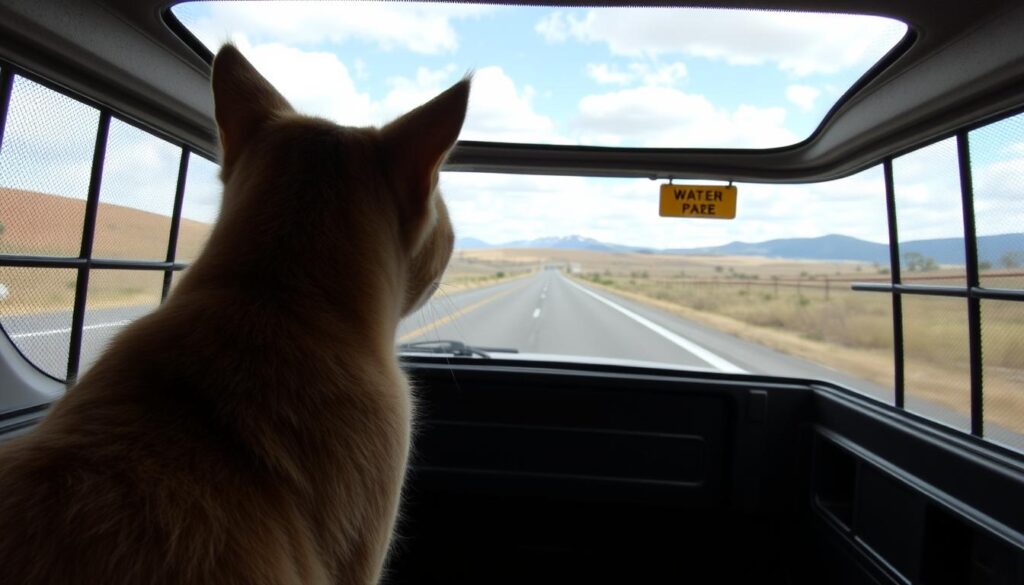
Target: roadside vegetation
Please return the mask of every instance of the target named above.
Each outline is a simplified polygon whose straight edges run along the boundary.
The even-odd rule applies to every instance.
[[[493,285],[503,281],[524,276],[533,272],[536,268],[535,263],[506,260],[499,258],[479,258],[461,251],[455,251],[441,280],[440,291],[447,293]]]
[[[479,259],[514,261],[561,269],[574,278],[791,355],[801,357],[889,389],[893,388],[894,370],[891,295],[850,290],[853,282],[889,282],[889,267],[877,263],[785,260],[776,258],[602,253],[572,250],[481,250],[463,253]],[[904,342],[908,404],[918,399],[936,402],[964,416],[969,412],[969,359],[965,299],[904,296]],[[984,374],[986,419],[1009,429],[1024,432],[1024,316],[1024,308],[1015,303],[986,302],[982,303]],[[904,282],[964,285],[963,267],[939,265],[929,258],[913,255],[903,260]],[[1000,264],[983,267],[982,283],[988,287],[1024,288],[1024,277],[1019,267]]]

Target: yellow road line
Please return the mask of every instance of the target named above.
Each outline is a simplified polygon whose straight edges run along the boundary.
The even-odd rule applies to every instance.
[[[405,342],[420,336],[430,330],[439,327],[457,319],[464,315],[513,292],[524,288],[520,286],[495,293],[475,303],[420,327],[401,336],[398,340],[400,342]]]

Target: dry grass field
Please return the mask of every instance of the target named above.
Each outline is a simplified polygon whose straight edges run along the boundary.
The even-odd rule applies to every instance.
[[[562,266],[577,278],[783,352],[802,357],[889,388],[893,385],[892,301],[889,294],[852,291],[852,281],[888,281],[886,268],[871,263],[807,261],[751,257],[693,256],[647,254],[619,254],[571,250],[525,250],[491,249],[462,252],[464,259]],[[904,344],[906,360],[906,388],[908,395],[937,402],[966,415],[969,409],[969,362],[965,299],[904,296]],[[1024,433],[1024,308],[1019,303],[987,301],[982,303],[984,377],[986,419]],[[904,274],[904,281],[963,284],[962,267],[944,266],[933,272]],[[1024,280],[1018,272],[991,270],[984,275],[985,286],[1024,289]]]
[[[25,191],[0,188],[0,223],[4,224],[0,238],[0,254],[70,257],[78,257],[86,203],[82,200]],[[93,258],[165,260],[171,219],[165,216],[102,202],[97,212]],[[70,269],[4,268],[0,270],[0,283],[6,286],[8,294],[0,303],[0,312],[7,314],[67,310],[72,306],[77,271]],[[153,304],[159,302],[163,273],[146,271],[112,270],[95,270],[90,279],[89,302],[90,307]],[[177,260],[186,262],[198,255],[208,236],[211,225],[183,218],[179,232]]]

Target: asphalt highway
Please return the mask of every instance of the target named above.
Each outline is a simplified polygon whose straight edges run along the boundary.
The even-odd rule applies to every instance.
[[[747,373],[830,380],[881,397],[891,397],[892,391],[821,365],[783,354],[763,346],[740,339],[712,328],[587,285],[553,269],[494,286],[448,295],[442,290],[420,310],[404,320],[399,329],[399,342],[414,342],[440,340],[457,340],[473,346],[511,348],[527,353],[632,360],[731,373]]]

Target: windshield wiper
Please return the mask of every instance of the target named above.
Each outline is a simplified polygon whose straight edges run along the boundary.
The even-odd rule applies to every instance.
[[[477,356],[485,358],[490,358],[489,352],[500,353],[519,353],[516,348],[504,348],[473,346],[468,345],[460,341],[450,340],[434,340],[399,344],[397,348],[399,352],[448,354],[458,357],[468,357]]]

